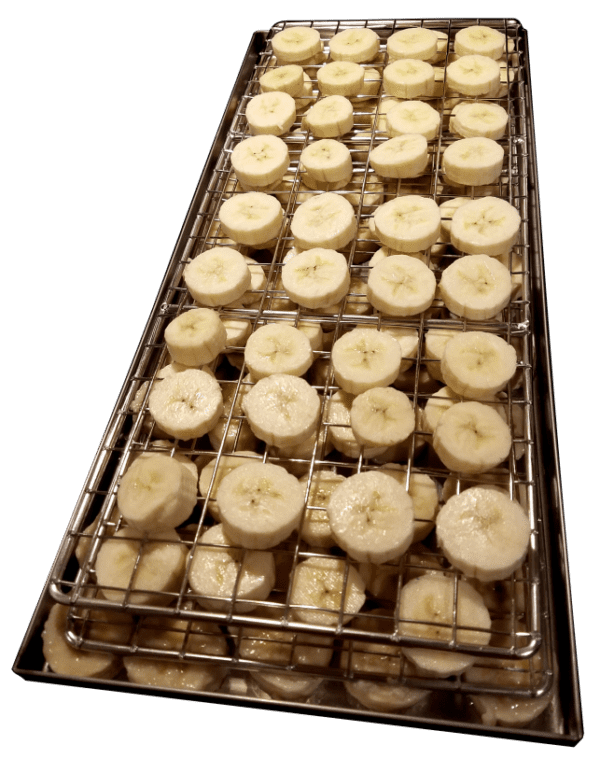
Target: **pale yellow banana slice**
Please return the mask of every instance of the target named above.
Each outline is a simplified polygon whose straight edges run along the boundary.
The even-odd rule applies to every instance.
[[[460,94],[474,97],[479,96],[495,97],[499,92],[501,80],[499,64],[487,56],[470,54],[458,58],[450,63],[446,68],[446,83],[449,88]]]
[[[245,113],[251,135],[272,135],[279,136],[289,132],[296,118],[296,106],[294,98],[286,92],[275,91],[261,93],[252,97],[247,104]]]
[[[440,502],[440,493],[438,484],[427,474],[411,470],[409,478],[406,468],[394,463],[389,463],[382,466],[379,471],[394,478],[406,489],[406,483],[408,478],[408,493],[413,501],[414,519],[414,530],[413,543],[424,540],[433,529]]]
[[[296,210],[291,222],[291,230],[297,247],[304,249],[319,248],[325,248],[339,250],[351,242],[357,232],[357,220],[352,206],[344,196],[330,192],[325,192],[314,196],[303,202]]]
[[[416,59],[428,61],[436,55],[438,47],[438,36],[434,31],[423,27],[411,27],[397,31],[388,38],[386,48],[389,60],[392,61],[400,59]]]
[[[120,511],[130,525],[144,532],[155,532],[179,526],[190,516],[196,504],[197,492],[197,470],[194,476],[187,467],[174,458],[164,454],[157,454],[146,457],[139,457],[130,465],[121,479],[117,493],[117,503]]]
[[[273,322],[260,327],[248,338],[244,353],[247,366],[255,380],[274,374],[292,374],[300,377],[308,370],[313,360],[313,352],[308,337],[301,330],[286,323]]]
[[[216,501],[216,494],[224,476],[234,469],[253,459],[261,459],[261,455],[252,450],[236,450],[235,453],[224,455],[212,459],[201,468],[199,479],[199,488],[201,496],[207,500],[207,506],[210,512],[217,522],[221,520]]]
[[[319,100],[307,111],[302,120],[302,127],[308,129],[316,138],[333,138],[345,135],[352,130],[354,123],[354,108],[349,99],[341,95],[329,95]]]
[[[337,140],[326,138],[311,143],[301,151],[300,162],[305,171],[307,176],[320,182],[348,183],[352,176],[352,159],[350,151],[347,146]]]
[[[461,185],[478,186],[491,184],[497,181],[501,175],[504,158],[504,149],[499,143],[486,137],[467,137],[450,144],[444,151],[442,158],[442,168],[447,178],[451,181]]]
[[[231,163],[236,176],[245,189],[250,188],[259,191],[263,188],[280,181],[286,173],[290,164],[290,158],[287,144],[278,136],[271,134],[263,134],[246,138],[237,144],[233,149],[231,155]]]
[[[489,399],[505,388],[516,372],[517,366],[517,356],[515,348],[501,337],[490,332],[476,330],[457,333],[446,345],[441,363],[441,370],[445,383],[456,393],[467,398],[477,400]]]
[[[509,456],[512,440],[510,429],[499,413],[491,406],[475,401],[467,401],[455,404],[445,411],[436,426],[433,438],[433,447],[443,464],[450,470],[462,473],[473,474],[489,471],[505,461]]]
[[[480,594],[466,580],[459,580],[455,587],[455,578],[431,572],[411,580],[403,586],[400,597],[398,631],[403,635],[440,642],[453,640],[455,625],[457,643],[480,646],[489,644],[491,623],[490,614]],[[404,655],[424,674],[443,678],[462,673],[476,661],[474,656],[445,650],[421,649],[407,646],[403,648]]]
[[[337,251],[325,248],[313,248],[309,250],[302,251],[285,263],[281,271],[282,284],[289,298],[295,303],[308,308],[317,308],[330,306],[339,302],[348,293],[350,285],[350,273],[346,257]]]
[[[436,279],[432,270],[424,263],[418,259],[408,255],[398,254],[386,257],[372,268],[369,274],[367,285],[367,296],[371,304],[382,313],[395,316],[411,316],[424,312],[432,305],[436,292]]]
[[[165,330],[164,337],[170,356],[174,361],[189,367],[199,367],[210,363],[226,346],[226,331],[217,312],[209,308],[194,308],[180,314],[168,324]]]
[[[391,138],[407,134],[421,134],[428,140],[434,140],[439,131],[441,119],[439,112],[426,102],[418,100],[407,100],[392,106],[386,116],[386,129]]]
[[[366,28],[352,28],[346,29],[335,34],[329,42],[329,48],[331,60],[346,61],[351,61],[359,63],[365,63],[373,61],[379,53],[380,43],[377,33],[372,29]]]
[[[391,335],[377,330],[357,327],[347,332],[337,339],[333,345],[331,353],[331,360],[336,381],[342,390],[357,395],[372,387],[383,387],[392,384],[398,375],[402,357],[400,344]]]
[[[189,582],[192,589],[199,597],[197,601],[203,607],[211,610],[224,611],[232,610],[238,613],[247,613],[257,607],[253,601],[263,601],[268,597],[274,586],[276,577],[274,556],[271,552],[248,550],[235,546],[230,538],[224,533],[222,524],[217,524],[204,532],[193,554],[189,569]]]
[[[321,52],[322,46],[319,31],[313,27],[295,26],[290,26],[285,29],[275,34],[271,40],[272,48],[278,63],[282,64],[286,63],[301,63],[311,58]]]
[[[171,599],[170,594],[178,589],[183,577],[188,551],[174,529],[154,533],[150,539],[144,539],[143,534],[131,527],[126,527],[118,531],[111,537],[104,541],[97,555],[95,568],[99,588],[103,596],[109,600],[119,603],[126,601],[141,605],[167,605]]]
[[[332,493],[345,479],[343,475],[327,470],[318,470],[313,472],[312,477],[307,474],[300,478],[301,484],[305,487],[309,485],[307,500],[307,505],[302,522],[300,536],[310,546],[322,548],[331,548],[336,544],[332,533],[326,508]]]
[[[304,72],[302,67],[297,64],[288,64],[268,70],[259,78],[259,82],[262,92],[280,91],[285,92],[295,98],[302,94],[304,83]]]
[[[506,48],[506,36],[497,30],[485,25],[474,25],[459,30],[455,35],[454,44],[454,51],[458,56],[475,55],[481,55],[497,60],[502,56]]]
[[[460,257],[443,271],[439,284],[439,294],[447,307],[453,314],[472,320],[484,320],[494,318],[509,304],[512,292],[512,280],[509,270],[495,258],[483,254]]]
[[[415,431],[415,411],[411,402],[406,394],[392,387],[378,387],[369,389],[355,397],[351,407],[350,418],[352,430],[358,442],[365,447],[389,447],[405,440]]]
[[[207,372],[197,369],[187,369],[154,383],[149,396],[149,410],[158,427],[169,435],[182,440],[189,440],[200,437],[210,431],[216,424],[223,411],[223,398],[220,386],[216,379]]]
[[[455,106],[452,110],[449,122],[450,131],[462,137],[484,137],[495,140],[500,140],[505,136],[508,120],[508,112],[498,103],[479,101],[477,102],[462,102]]]
[[[405,134],[403,135],[395,136],[375,146],[369,154],[369,164],[378,175],[383,178],[401,179],[414,178],[422,175],[426,168],[429,160],[427,140],[425,136],[420,134]]]
[[[438,545],[450,563],[466,575],[487,582],[506,579],[522,565],[529,547],[530,533],[529,521],[521,505],[500,490],[493,487],[472,487],[450,498],[440,511],[436,520],[436,533]]]
[[[222,204],[219,214],[221,225],[228,236],[239,243],[251,246],[256,246],[267,243],[277,237],[283,221],[283,210],[279,201],[274,197],[263,192],[251,192],[231,196]]]
[[[390,63],[383,69],[383,86],[386,93],[396,98],[414,99],[424,96],[430,96],[434,94],[435,74],[433,67],[424,60],[405,58]]]
[[[496,257],[507,254],[516,242],[520,231],[521,217],[517,209],[504,199],[493,197],[478,198],[456,210],[451,223],[451,237],[452,245],[463,253],[476,254],[481,253]]]
[[[196,302],[203,306],[216,307],[229,304],[241,297],[251,284],[251,274],[243,255],[238,251],[229,247],[215,247],[204,251],[197,256],[184,267],[183,277],[187,288]]]
[[[299,525],[303,510],[305,492],[298,479],[286,471],[284,467],[274,464],[258,462],[248,462],[228,473],[223,479],[216,495],[217,505],[225,532],[236,544],[247,548],[260,550],[273,547],[288,537]]]
[[[290,600],[293,614],[297,619],[305,623],[330,627],[349,622],[361,609],[366,600],[364,581],[354,566],[337,557],[312,557],[300,562],[295,569],[293,576]]]
[[[373,215],[373,219],[376,235],[383,244],[401,253],[413,253],[427,249],[436,242],[439,237],[441,225],[441,217],[439,208],[433,199],[417,195],[405,195],[391,200],[378,207]]]
[[[350,61],[332,61],[319,68],[317,72],[317,81],[319,89],[323,95],[327,96],[332,95],[339,95],[347,97],[359,95],[364,85],[364,69],[360,64]]]

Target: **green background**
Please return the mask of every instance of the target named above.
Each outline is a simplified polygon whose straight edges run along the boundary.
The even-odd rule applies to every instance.
[[[580,1],[560,6],[539,2],[375,3],[308,1],[289,9],[281,2],[231,3],[108,1],[100,3],[37,1],[4,7],[1,50],[3,78],[2,252],[4,271],[4,356],[2,408],[4,542],[1,573],[8,594],[3,607],[1,680],[8,742],[15,742],[25,755],[51,747],[92,757],[112,750],[158,755],[164,750],[297,756],[334,749],[354,758],[374,750],[382,756],[407,750],[536,754],[560,749],[318,717],[286,715],[226,706],[187,703],[25,683],[9,670],[134,352],[252,32],[284,18],[333,18],[449,16],[517,16],[529,31],[556,399],[578,648],[587,737],[577,751],[589,754],[597,750],[597,570],[594,564],[598,519],[595,438],[597,343],[593,338],[598,269],[595,232],[597,167],[593,105],[597,98],[596,63],[592,64],[598,16]]]

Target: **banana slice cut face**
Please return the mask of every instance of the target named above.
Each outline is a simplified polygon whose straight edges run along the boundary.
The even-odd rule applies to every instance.
[[[317,74],[317,81],[319,89],[323,95],[339,95],[347,97],[355,96],[360,94],[364,85],[365,70],[360,64],[350,61],[338,61],[327,63],[318,69]]]
[[[323,248],[339,250],[352,241],[357,231],[357,220],[352,206],[346,198],[332,192],[325,192],[313,196],[301,203],[294,213],[291,224],[291,231],[294,237],[296,246],[302,249]]]
[[[445,383],[457,394],[469,399],[480,400],[490,399],[505,388],[516,372],[517,366],[517,356],[515,348],[497,334],[475,330],[456,334],[446,345],[441,363],[441,370]]]
[[[279,64],[298,63],[303,63],[321,52],[322,46],[319,31],[313,27],[291,26],[275,34],[271,42],[273,51]]]
[[[285,92],[295,98],[301,95],[304,87],[304,74],[302,66],[295,64],[287,64],[267,71],[259,78],[259,82],[262,92],[280,91]]]
[[[261,191],[262,189],[280,181],[286,173],[290,164],[289,150],[285,142],[278,136],[271,134],[261,134],[244,139],[235,146],[231,154],[231,163],[237,178],[245,189]]]
[[[296,104],[294,98],[286,92],[278,91],[260,93],[251,98],[246,107],[246,117],[251,135],[272,135],[279,136],[289,132],[296,118]]]
[[[302,120],[302,127],[308,129],[316,138],[333,138],[342,136],[351,131],[354,125],[354,109],[351,101],[343,95],[330,95],[320,99],[307,111]]]
[[[518,239],[521,223],[521,217],[517,209],[504,199],[493,197],[481,197],[463,205],[455,210],[451,223],[450,232],[452,245],[459,251],[470,254],[484,254],[494,257],[508,254]]]
[[[367,63],[372,61],[379,53],[380,43],[379,37],[373,29],[367,28],[358,28],[354,29],[346,29],[335,34],[329,42],[330,59],[337,61],[350,61],[358,63]]]
[[[239,251],[229,247],[215,247],[202,252],[186,265],[183,274],[184,281],[190,293],[196,302],[202,306],[215,307],[230,304],[242,296],[251,285],[251,273],[245,258]]]
[[[370,272],[367,283],[367,296],[370,303],[382,313],[394,316],[412,316],[426,311],[431,305],[435,297],[437,284],[433,271],[424,263],[418,259],[407,255],[399,254],[386,257],[373,267]]]
[[[238,243],[255,247],[269,242],[275,238],[279,232],[283,219],[283,210],[279,201],[274,197],[264,192],[251,191],[233,196],[225,201],[220,208],[220,221],[226,235]]]
[[[391,387],[376,387],[369,389],[355,397],[350,412],[350,419],[352,430],[358,442],[365,447],[388,447],[404,441],[414,432],[416,423],[415,410],[407,395],[401,391]]]
[[[315,248],[308,250],[302,251],[283,265],[281,274],[283,286],[288,296],[292,301],[308,308],[315,308],[326,307],[339,303],[348,292],[350,285],[350,273],[345,256],[337,251],[325,248]]]
[[[439,237],[441,225],[441,216],[439,208],[433,199],[417,195],[405,195],[390,200],[378,207],[373,216],[375,232],[382,244],[402,253],[414,253],[426,250],[432,246]]]
[[[310,179],[322,183],[343,183],[342,187],[349,182],[352,176],[352,160],[350,151],[347,146],[337,140],[329,138],[324,138],[313,142],[303,149],[300,156],[300,162],[306,173],[305,180]]]
[[[446,66],[446,81],[449,88],[460,94],[474,97],[479,96],[496,97],[499,93],[501,82],[500,66],[496,61],[487,56],[479,54],[468,54],[460,57]]]
[[[493,140],[500,140],[505,136],[508,120],[508,113],[500,104],[492,102],[479,101],[475,102],[461,102],[453,108],[449,122],[449,130],[463,137],[486,137]]]
[[[384,387],[392,384],[398,375],[402,357],[400,344],[389,334],[373,329],[357,327],[338,338],[332,348],[331,357],[336,383],[347,392],[357,395],[373,387]]]
[[[441,120],[440,113],[425,101],[415,100],[416,101],[406,100],[395,105],[389,110],[386,116],[386,130],[391,137],[407,134],[421,134],[428,140],[434,140],[439,131]]]
[[[401,59],[416,59],[428,61],[436,55],[438,47],[438,35],[432,30],[422,27],[411,27],[397,31],[388,38],[386,48],[388,55],[390,61]]]
[[[383,86],[386,93],[393,97],[408,99],[414,99],[424,96],[430,96],[434,94],[435,74],[433,66],[424,60],[408,58],[403,58],[388,64],[383,71]]]
[[[313,353],[310,341],[305,332],[285,322],[275,322],[261,326],[248,337],[245,349],[245,362],[252,375],[253,379],[258,380],[273,374],[289,374],[301,377],[313,363]]]
[[[221,321],[218,313],[210,308],[194,308],[179,315],[168,324],[165,330],[164,336],[170,356],[174,361],[189,367],[199,367],[210,363],[225,348],[227,336],[225,328]]]
[[[403,134],[394,136],[374,147],[369,156],[369,163],[375,172],[382,178],[404,179],[418,177],[422,175],[426,168],[429,161],[427,139],[423,134]]]
[[[443,271],[439,284],[439,293],[446,306],[453,314],[472,320],[483,320],[490,319],[499,314],[510,303],[513,287],[512,278],[508,268],[497,259],[484,254],[460,257]]]
[[[504,159],[504,150],[499,143],[486,137],[467,137],[450,144],[444,151],[442,159],[442,168],[449,180],[460,185],[475,186],[489,185],[497,181],[501,175]]]
[[[486,56],[496,61],[501,58],[506,48],[506,36],[497,30],[485,25],[474,25],[459,30],[455,35],[454,46],[455,53],[459,56],[478,55]]]

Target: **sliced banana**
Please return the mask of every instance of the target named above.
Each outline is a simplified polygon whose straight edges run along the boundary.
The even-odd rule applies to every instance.
[[[293,615],[300,621],[309,624],[330,627],[349,622],[361,609],[366,600],[364,581],[355,567],[339,557],[324,556],[309,558],[299,562],[294,571],[293,576],[290,600]]]
[[[205,250],[186,265],[183,272],[184,281],[190,293],[196,302],[203,306],[216,307],[229,304],[241,297],[251,284],[251,274],[243,255],[238,251],[232,248],[219,246]]]
[[[452,219],[457,209],[461,206],[471,202],[471,198],[464,196],[459,196],[443,202],[439,205],[441,216],[441,231],[440,240],[445,243],[450,242],[451,238],[450,232]]]
[[[223,395],[219,384],[216,379],[207,372],[197,369],[185,369],[154,383],[149,396],[149,407],[150,413],[159,428],[172,437],[182,440],[189,440],[203,436],[216,425],[223,410]]]
[[[389,60],[392,61],[400,59],[416,59],[428,61],[436,55],[438,47],[438,35],[432,30],[422,27],[410,27],[397,31],[388,38],[386,48]]]
[[[275,34],[271,41],[273,51],[279,64],[296,63],[301,63],[320,53],[322,49],[322,45],[320,37],[319,31],[313,27],[295,26],[290,26],[285,29]]]
[[[451,237],[452,245],[463,253],[476,254],[483,253],[494,257],[503,255],[509,252],[518,239],[521,222],[521,217],[517,209],[504,199],[493,197],[478,198],[456,210],[451,223]]]
[[[350,273],[346,257],[337,251],[325,248],[314,248],[302,251],[285,263],[281,271],[282,284],[289,298],[295,303],[308,308],[316,308],[327,307],[338,303],[348,293],[350,285]]]
[[[375,231],[378,238],[383,244],[401,253],[413,253],[428,249],[439,237],[441,225],[441,216],[439,208],[433,199],[417,195],[405,195],[388,201],[377,208],[373,216]]]
[[[505,136],[508,120],[508,113],[500,104],[492,102],[478,101],[476,102],[462,102],[455,106],[452,110],[449,122],[450,131],[462,137],[484,137],[494,140],[500,140]]]
[[[455,35],[454,44],[454,51],[458,56],[475,55],[479,55],[486,56],[492,59],[497,60],[501,58],[506,48],[506,36],[497,30],[485,25],[472,25],[459,30]]]
[[[351,242],[357,232],[357,220],[352,206],[346,198],[332,192],[326,192],[314,196],[300,204],[296,210],[291,222],[291,230],[297,247],[304,249],[319,248],[325,248],[339,250]]]
[[[335,34],[329,42],[329,46],[330,56],[332,60],[341,61],[350,61],[358,63],[367,63],[373,61],[379,53],[380,43],[379,37],[373,29],[364,27],[366,28],[352,28],[346,29]]]
[[[423,410],[422,421],[422,427],[424,432],[433,435],[443,413],[449,408],[462,400],[461,396],[457,394],[446,385],[432,394],[427,401]]]
[[[508,458],[512,441],[510,429],[499,413],[491,406],[475,401],[467,401],[455,404],[445,411],[436,426],[433,438],[433,447],[443,464],[452,471],[469,474],[474,474],[488,471],[496,467]]]
[[[392,384],[398,375],[402,357],[400,344],[389,334],[373,329],[356,327],[338,338],[332,347],[331,360],[336,381],[342,390],[356,395],[373,387],[383,387]]]
[[[249,550],[235,546],[230,538],[224,533],[222,524],[217,524],[203,533],[197,546],[194,550],[189,569],[189,582],[192,589],[198,596],[197,602],[206,609],[220,611],[228,611],[232,609],[237,613],[246,613],[257,607],[253,601],[263,601],[268,597],[274,586],[276,577],[274,556],[271,552]]]
[[[250,191],[245,193],[234,195],[222,204],[219,214],[221,225],[227,235],[238,243],[251,246],[258,246],[269,242],[277,237],[283,221],[283,210],[279,201],[274,197],[263,192]]]
[[[261,134],[246,138],[237,144],[231,152],[231,164],[238,180],[246,190],[256,190],[260,191],[264,188],[280,181],[286,173],[290,164],[290,158],[287,144],[278,136],[271,134]]]
[[[287,374],[272,374],[259,380],[243,398],[242,406],[254,435],[268,444],[280,447],[287,447],[300,445],[311,437],[316,431],[319,423],[321,401],[317,392],[307,381],[300,377]]]
[[[262,326],[255,330],[247,340],[244,354],[246,365],[255,380],[275,374],[292,374],[296,376],[302,376],[312,364],[313,354],[309,339],[303,331],[285,322],[274,322]]]
[[[194,308],[180,314],[167,325],[164,333],[164,337],[170,356],[174,361],[189,367],[198,367],[209,364],[225,349],[227,333],[221,321],[218,313],[210,308]]]
[[[307,507],[304,514],[300,534],[302,539],[311,546],[322,548],[331,548],[336,544],[332,533],[326,508],[332,493],[345,479],[344,475],[328,470],[316,470],[311,476],[307,474],[300,477],[300,482],[304,487],[309,486],[307,501]]]
[[[499,489],[492,487],[471,487],[450,498],[440,511],[436,520],[436,535],[438,544],[448,561],[465,575],[486,582],[506,579],[522,565],[528,551],[530,538],[530,524],[522,506]]]
[[[414,99],[424,96],[430,96],[434,94],[435,74],[433,67],[427,61],[409,58],[403,58],[390,63],[383,69],[383,83],[384,91],[390,96],[407,99]]]
[[[339,95],[347,97],[359,95],[364,85],[364,80],[365,70],[360,64],[350,61],[338,61],[327,63],[318,69],[317,74],[317,81],[319,89],[323,95]]]
[[[388,447],[404,441],[414,432],[416,423],[413,405],[406,394],[392,387],[377,387],[371,388],[356,396],[351,406],[350,419],[352,430],[358,442],[365,447]]]
[[[425,136],[420,134],[406,134],[395,136],[376,145],[369,154],[369,163],[372,168],[380,177],[385,178],[399,179],[414,178],[422,175],[427,166],[429,158],[427,140]]]
[[[418,100],[407,100],[397,104],[390,108],[386,115],[386,131],[392,137],[408,134],[422,134],[428,141],[436,138],[439,131],[441,120],[440,113],[426,102]]]
[[[474,97],[479,96],[496,97],[500,89],[501,80],[499,63],[487,56],[476,54],[469,54],[458,58],[446,66],[446,83],[449,88],[460,94]]]
[[[302,66],[295,64],[288,64],[268,70],[259,78],[259,82],[262,92],[280,91],[285,92],[295,98],[301,95],[304,87],[304,72]]]
[[[442,167],[448,181],[459,185],[480,186],[491,184],[497,181],[501,175],[504,158],[504,150],[498,142],[485,137],[470,137],[458,140],[447,147],[444,151],[442,158]]]
[[[344,183],[343,186],[349,182],[352,176],[352,159],[350,151],[347,146],[337,140],[326,138],[312,142],[303,149],[300,156],[300,162],[306,173],[305,179],[309,177],[315,181],[327,183]]]
[[[289,132],[296,118],[296,104],[294,98],[286,92],[278,91],[260,93],[252,97],[247,104],[245,113],[250,133],[254,135],[272,135],[279,136]]]
[[[383,313],[394,316],[410,316],[422,313],[430,307],[436,294],[437,283],[433,271],[424,263],[418,259],[407,255],[399,254],[386,257],[371,269],[367,283],[367,296],[371,304],[377,309]]]
[[[501,337],[489,332],[475,330],[456,334],[446,345],[441,363],[441,370],[445,383],[457,394],[469,399],[480,400],[489,399],[505,388],[516,372],[517,366],[517,356],[515,348]]]
[[[382,446],[371,448],[364,448],[357,440],[351,427],[350,414],[352,404],[356,396],[339,389],[330,398],[327,405],[325,418],[328,434],[332,441],[334,448],[345,456],[355,459],[362,454],[366,459],[383,453],[387,449]]]
[[[261,459],[260,455],[254,451],[250,450],[236,450],[236,452],[228,455],[222,455],[212,459],[201,468],[199,479],[199,487],[201,496],[206,499],[208,508],[215,520],[220,521],[220,516],[216,502],[216,493],[224,476],[232,470],[253,459]]]
[[[350,100],[343,95],[329,95],[318,100],[303,116],[302,123],[303,128],[309,130],[316,138],[333,138],[342,136],[351,131],[354,125],[354,109]]]
[[[413,543],[424,540],[434,527],[440,501],[440,494],[438,485],[428,474],[411,470],[410,476],[405,467],[394,463],[383,464],[379,471],[397,480],[405,490],[408,479],[408,493],[412,500],[414,512],[414,530]]]
[[[439,284],[439,294],[447,308],[455,315],[477,321],[490,319],[501,313],[511,300],[513,284],[509,270],[497,259],[484,254],[460,257],[443,271]]]

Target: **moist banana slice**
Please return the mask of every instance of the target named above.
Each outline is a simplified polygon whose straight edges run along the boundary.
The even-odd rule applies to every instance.
[[[346,29],[335,34],[329,42],[329,50],[331,59],[341,61],[352,61],[358,63],[367,63],[373,61],[379,53],[380,45],[379,37],[373,29],[364,27],[366,28],[354,28]]]
[[[499,93],[501,82],[500,66],[497,62],[488,56],[477,54],[470,54],[462,56],[448,64],[446,68],[446,81],[449,88],[462,95],[496,97]]]
[[[374,147],[369,156],[369,163],[373,170],[382,178],[405,179],[419,177],[424,173],[429,161],[427,139],[423,134],[404,134],[392,137]]]
[[[325,248],[314,248],[300,252],[286,262],[282,269],[281,276],[283,286],[289,298],[295,303],[312,309],[330,306],[340,302],[349,291],[350,283],[350,273],[346,257],[337,251]]]
[[[168,324],[165,330],[164,337],[170,356],[174,361],[189,367],[200,367],[211,363],[224,349],[226,345],[227,334],[218,314],[215,310],[208,308],[194,308],[180,314]]]
[[[382,313],[394,316],[411,316],[422,313],[432,305],[436,292],[437,283],[433,271],[424,263],[418,259],[407,255],[400,254],[386,257],[373,267],[370,272],[367,283],[367,296],[370,303]]]
[[[354,125],[354,109],[350,100],[342,95],[330,95],[320,99],[307,111],[302,120],[302,127],[309,130],[316,138],[333,138],[342,136],[351,131]]]
[[[360,64],[350,61],[338,61],[328,62],[318,69],[317,74],[317,81],[319,89],[323,95],[339,95],[347,97],[357,96],[362,91],[364,84],[365,70]]]
[[[290,227],[295,241],[295,245],[301,249],[324,248],[335,250],[340,250],[353,240],[357,230],[357,222],[353,207],[345,197],[331,192],[325,192],[313,196],[302,203],[295,211]]]
[[[390,61],[401,59],[416,59],[428,61],[436,55],[438,47],[438,35],[432,30],[422,27],[410,27],[397,31],[388,38],[386,46],[386,50]]]
[[[433,199],[417,195],[410,194],[392,199],[377,208],[373,216],[373,221],[376,235],[383,244],[401,253],[414,253],[426,250],[434,244],[439,237],[441,225],[441,216],[439,208]]]
[[[271,41],[272,48],[278,63],[282,64],[295,63],[302,63],[321,52],[322,46],[319,31],[313,27],[295,26],[290,26],[274,35]]]
[[[273,322],[260,327],[250,335],[247,341],[244,354],[247,367],[250,371],[253,379],[257,380],[275,374],[290,374],[301,377],[311,366],[313,359],[313,353],[309,338],[304,332],[296,327],[284,322]]]
[[[441,120],[440,112],[424,101],[418,100],[406,100],[391,107],[386,116],[386,130],[391,137],[407,134],[421,134],[428,140],[434,140],[439,131]]]
[[[384,387],[392,384],[398,375],[402,357],[400,344],[391,335],[377,330],[357,327],[338,338],[332,347],[331,360],[336,381],[343,391],[357,395],[372,387]]]
[[[497,259],[483,254],[478,254],[457,259],[443,272],[439,284],[439,293],[447,308],[455,315],[478,321],[490,319],[498,315],[510,303],[513,287],[511,275],[507,267]]]
[[[288,169],[290,164],[289,150],[287,144],[278,136],[271,134],[262,134],[249,137],[238,143],[231,152],[231,164],[238,179],[246,190],[255,190],[259,191],[281,181]]]
[[[430,96],[434,95],[435,73],[433,67],[427,61],[409,58],[404,58],[389,63],[384,69],[382,74],[384,91],[389,95],[393,97],[408,99],[414,99],[424,96]]]
[[[357,440],[351,426],[350,414],[353,401],[356,396],[342,390],[338,390],[332,395],[327,404],[325,418],[328,435],[335,449],[347,457],[357,459],[361,454],[366,458],[371,458],[386,451],[386,447],[380,446],[373,448],[364,448]]]
[[[246,107],[245,113],[250,133],[254,135],[272,135],[279,136],[289,132],[296,118],[296,104],[294,98],[286,92],[278,91],[260,93],[251,98]]]
[[[295,98],[301,95],[304,87],[304,72],[302,66],[295,64],[287,64],[267,71],[259,77],[259,82],[262,92],[280,91],[285,92]]]
[[[500,140],[505,136],[508,120],[508,113],[500,104],[492,102],[479,101],[475,102],[462,102],[455,106],[452,110],[449,122],[450,131],[466,138],[478,136],[485,137],[495,140]]]
[[[244,256],[233,248],[220,246],[203,251],[185,266],[183,276],[186,285],[190,293],[196,302],[203,306],[216,307],[230,304],[242,296],[251,285],[251,274]]]
[[[506,36],[497,30],[485,25],[473,25],[465,28],[461,29],[456,33],[454,41],[454,50],[457,56],[476,55],[486,56],[496,61],[501,58],[506,48]]]
[[[501,175],[504,159],[504,149],[499,143],[486,137],[467,137],[450,144],[444,151],[442,158],[442,168],[449,181],[462,185],[473,186],[481,186],[491,184],[497,181]]]
[[[406,394],[392,387],[375,387],[367,390],[357,396],[352,403],[350,414],[350,419],[352,430],[358,442],[365,447],[388,447],[403,442],[414,432],[416,424],[415,411],[411,402]]]
[[[251,191],[232,196],[222,204],[219,214],[221,224],[226,235],[238,243],[254,247],[266,244],[277,237],[283,221],[283,210],[279,201],[274,197],[264,192]]]
[[[456,209],[452,218],[450,229],[452,245],[459,251],[470,254],[485,254],[496,257],[508,254],[518,239],[521,223],[521,217],[517,209],[504,199],[493,197],[482,197],[474,200]]]

